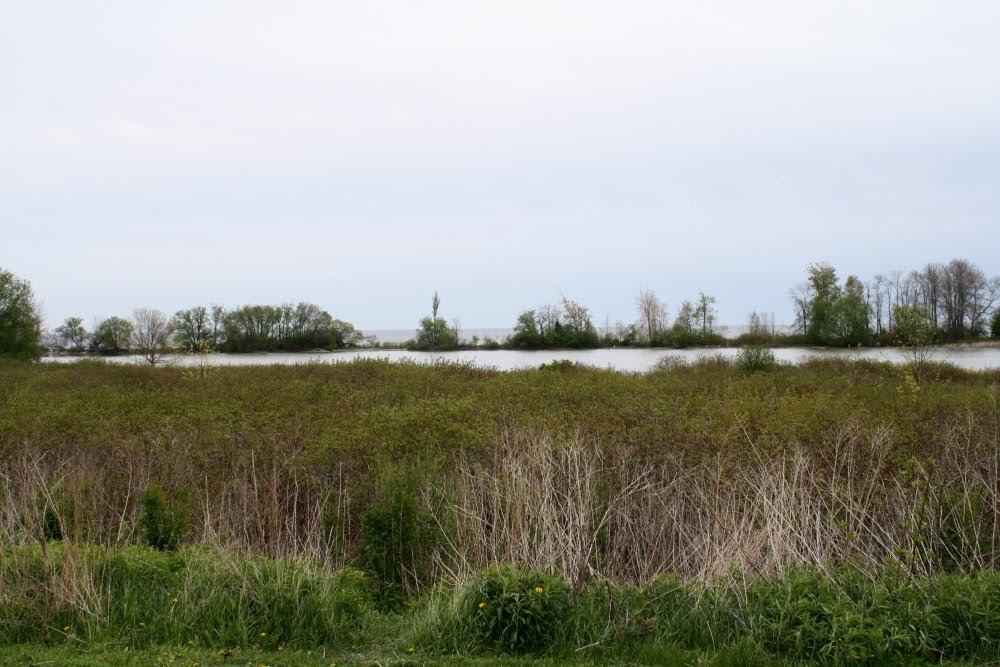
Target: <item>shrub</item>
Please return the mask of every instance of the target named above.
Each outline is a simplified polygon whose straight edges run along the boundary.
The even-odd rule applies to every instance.
[[[162,551],[172,551],[178,548],[182,542],[187,526],[186,503],[183,497],[174,505],[167,502],[164,492],[160,487],[151,484],[141,496],[141,512],[139,521],[146,544],[155,549]]]
[[[773,368],[776,364],[775,356],[771,350],[766,347],[759,345],[751,345],[740,348],[735,360],[735,364],[737,368],[748,374]]]
[[[542,371],[557,372],[564,372],[573,370],[576,366],[570,359],[558,359],[547,363],[540,364],[538,370]]]
[[[496,566],[485,570],[469,581],[458,591],[457,606],[458,629],[467,634],[468,638],[481,647],[519,653],[539,651],[551,646],[568,616],[570,609],[570,588],[564,580],[555,576],[508,566]]]
[[[379,485],[377,498],[363,513],[361,519],[362,538],[361,561],[365,570],[370,574],[384,605],[393,606],[399,602],[405,594],[415,592],[420,581],[426,579],[429,557],[434,545],[433,524],[419,502],[416,471],[401,469],[387,472]]]

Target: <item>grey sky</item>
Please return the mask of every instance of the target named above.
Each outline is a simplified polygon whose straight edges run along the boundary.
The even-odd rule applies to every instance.
[[[596,322],[634,319],[634,294],[652,287],[671,307],[703,290],[717,297],[721,322],[741,323],[751,309],[774,312],[779,322],[792,320],[787,292],[811,261],[825,261],[861,277],[963,256],[993,275],[1000,273],[1000,8],[996,1],[678,2],[136,2],[0,2],[0,265],[32,281],[51,327],[66,317],[124,315],[143,304],[171,312],[194,304],[311,301],[362,328],[411,327],[427,313],[434,288],[442,293],[441,313],[468,326],[511,326],[519,311],[566,295],[589,306]]]

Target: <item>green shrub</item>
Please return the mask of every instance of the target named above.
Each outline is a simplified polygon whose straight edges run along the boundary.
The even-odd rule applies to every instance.
[[[139,521],[146,544],[155,549],[162,551],[172,551],[177,549],[183,541],[183,537],[187,527],[187,507],[186,498],[182,497],[175,503],[168,503],[164,491],[158,486],[150,485],[142,495],[140,500],[141,510]]]
[[[547,363],[540,364],[537,370],[552,372],[562,372],[571,371],[577,366],[570,359],[558,359]]]
[[[735,360],[736,367],[746,373],[751,374],[758,371],[768,370],[772,368],[776,365],[776,361],[774,353],[766,347],[761,345],[749,345],[741,348],[737,354]]]
[[[375,500],[364,511],[361,518],[362,542],[360,557],[361,565],[371,576],[383,603],[391,607],[399,603],[406,594],[415,593],[426,578],[431,554],[435,543],[433,522],[420,502],[418,480],[424,478],[424,473],[400,468],[387,471],[379,482]]]
[[[458,622],[457,630],[466,634],[469,640],[483,648],[520,653],[544,650],[553,644],[567,619],[570,609],[570,589],[567,583],[558,577],[509,566],[499,566],[489,568],[465,583],[458,591],[456,615]]]

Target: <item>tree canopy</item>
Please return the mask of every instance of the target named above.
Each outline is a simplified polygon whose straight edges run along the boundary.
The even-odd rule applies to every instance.
[[[41,338],[41,317],[29,282],[19,278],[11,272],[0,267],[0,356],[17,360],[36,360],[42,355]]]

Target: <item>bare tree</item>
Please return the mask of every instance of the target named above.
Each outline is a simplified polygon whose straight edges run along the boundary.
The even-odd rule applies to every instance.
[[[641,331],[647,341],[652,341],[665,326],[667,314],[665,305],[652,290],[642,289],[635,300]]]
[[[560,321],[562,317],[562,310],[558,304],[550,304],[544,304],[538,308],[537,315],[537,324],[539,334],[543,337],[553,330]]]
[[[804,335],[808,330],[810,319],[811,305],[813,297],[813,291],[810,285],[806,283],[801,283],[793,287],[789,292],[789,296],[792,298],[795,310],[795,329],[800,333]]]
[[[173,331],[171,323],[165,314],[157,309],[147,308],[138,308],[133,311],[131,320],[132,328],[132,345],[151,366],[160,363],[169,351],[168,345]]]
[[[883,328],[883,323],[885,311],[887,307],[886,292],[887,281],[884,275],[880,273],[875,275],[873,279],[866,285],[867,299],[869,305],[876,337],[881,336]]]

